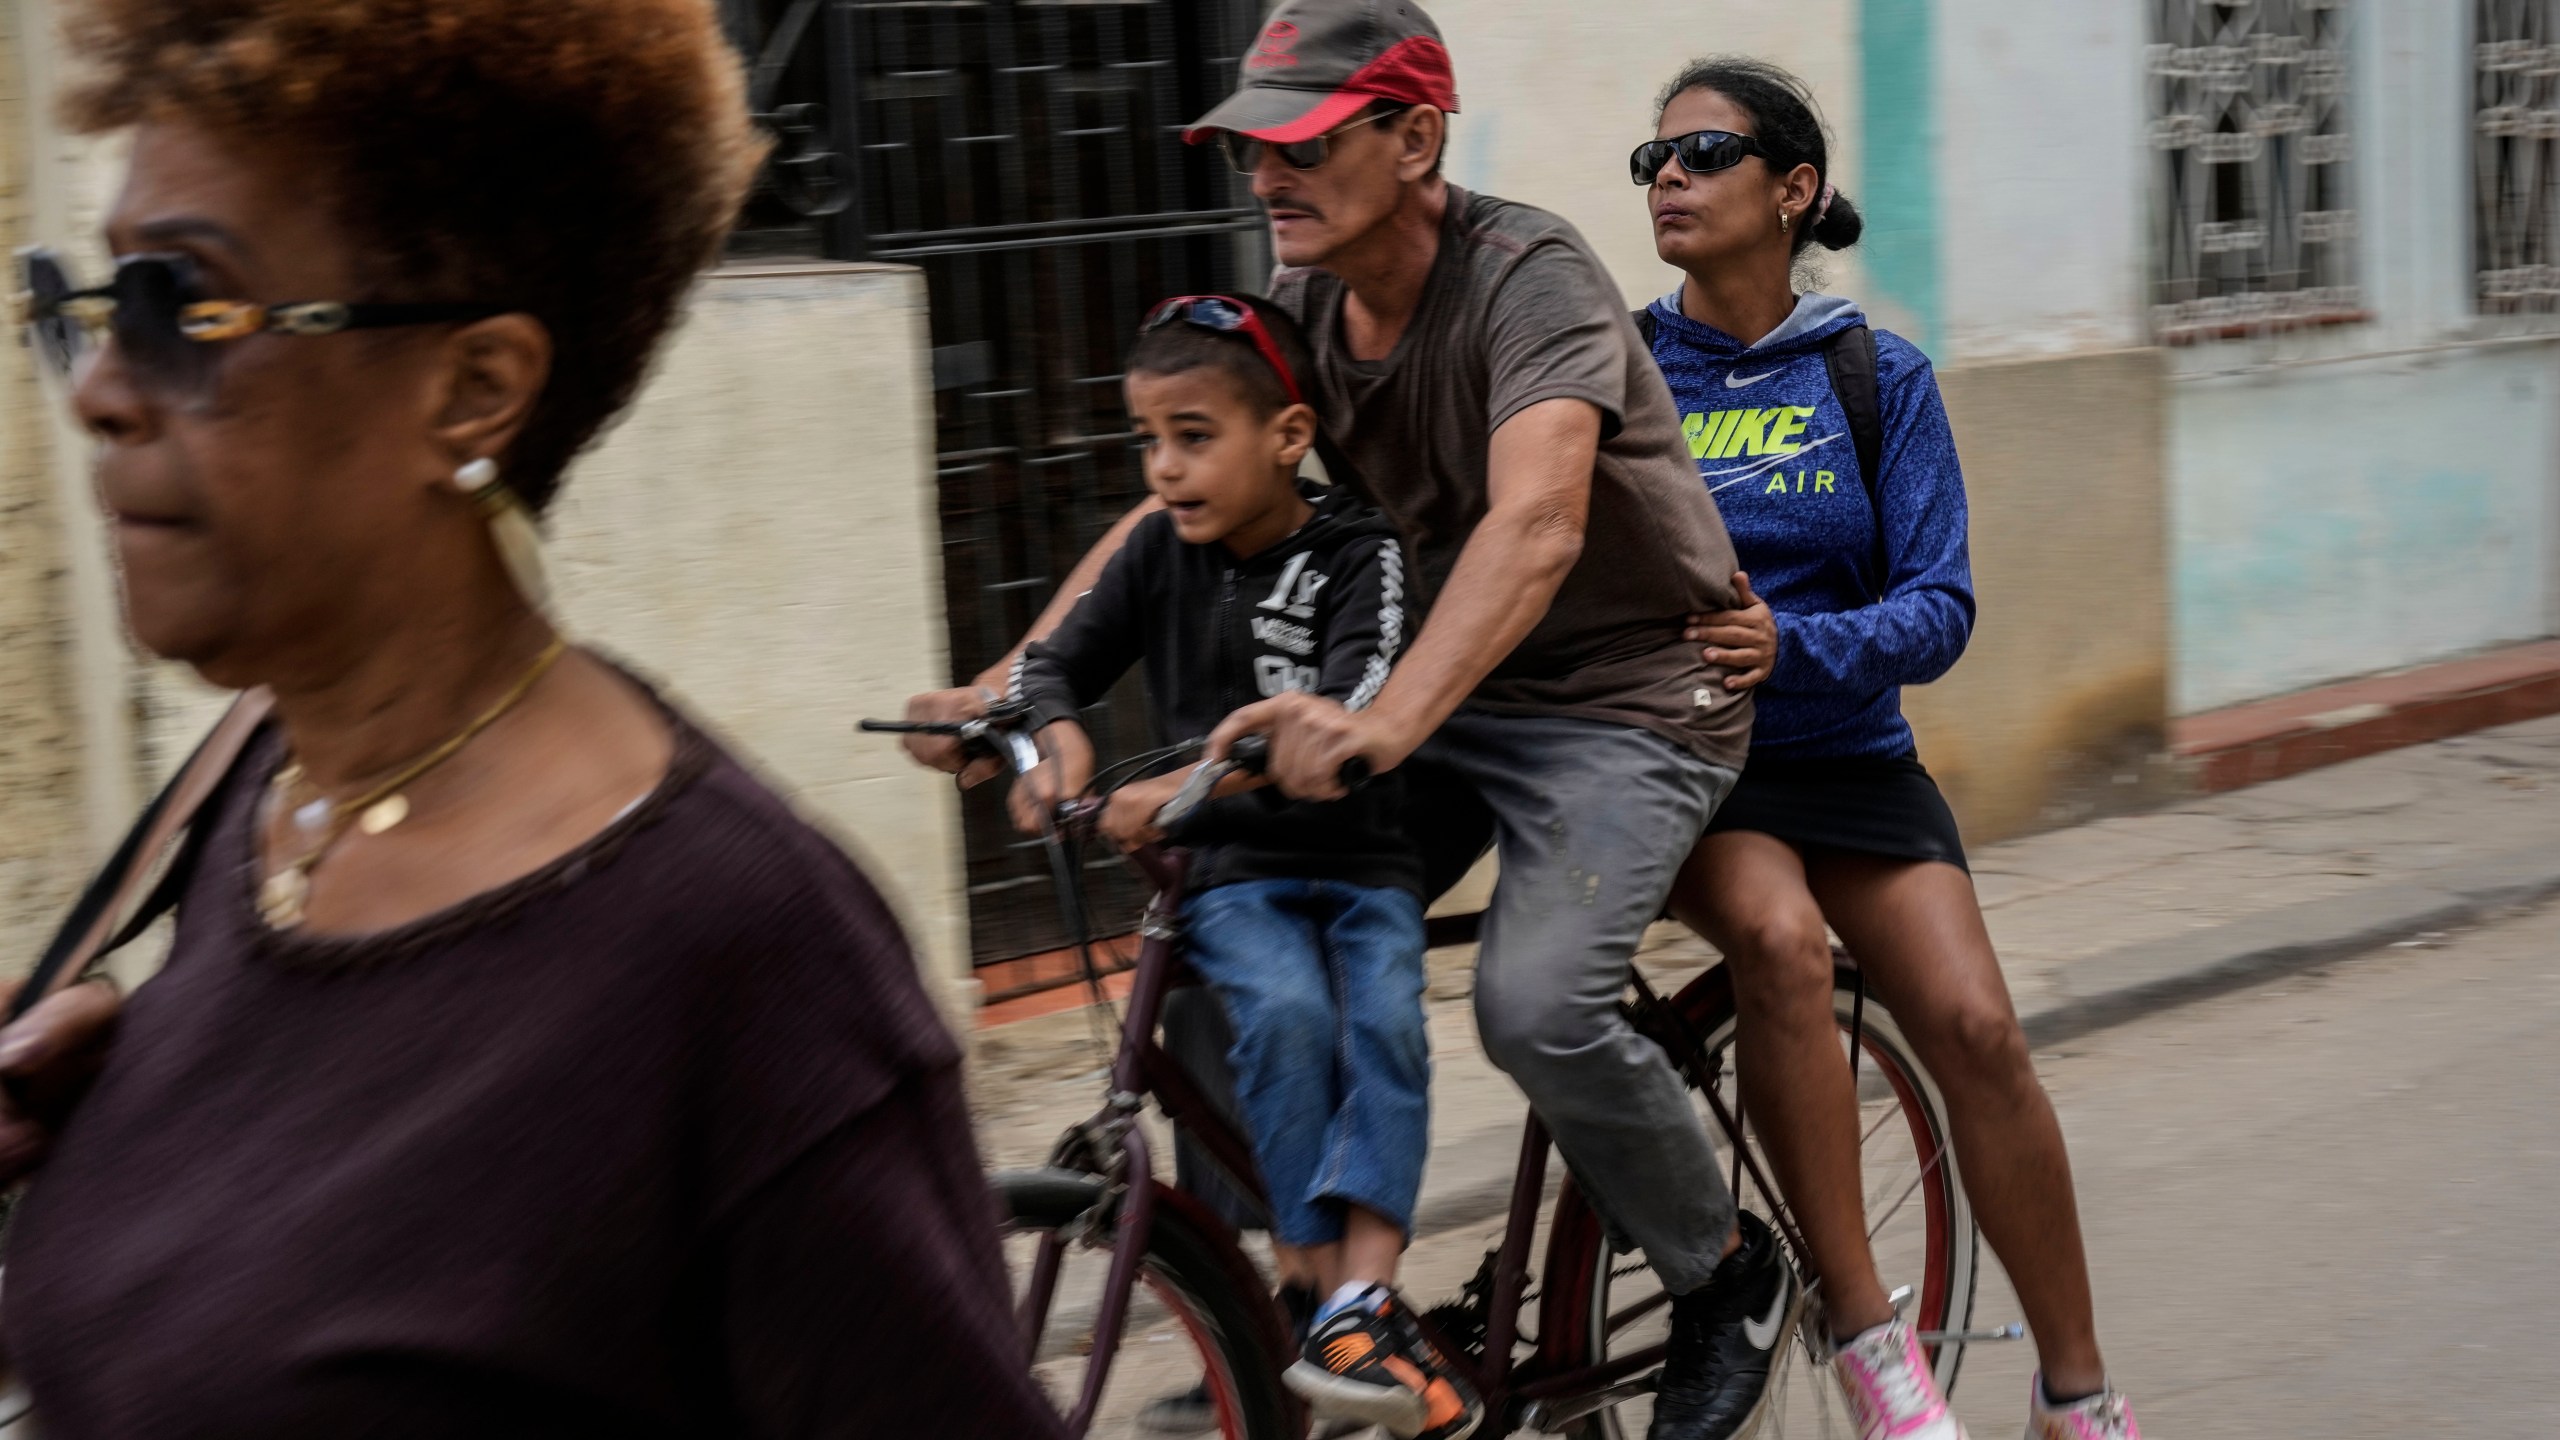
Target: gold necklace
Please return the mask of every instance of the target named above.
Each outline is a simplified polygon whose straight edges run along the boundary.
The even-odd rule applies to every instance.
[[[259,904],[262,917],[273,929],[288,930],[299,927],[305,920],[311,873],[351,829],[360,825],[367,835],[380,835],[406,820],[411,808],[403,790],[454,755],[519,703],[567,650],[565,638],[556,635],[538,658],[496,703],[452,736],[354,800],[339,803],[324,796],[292,812],[298,829],[321,832],[321,839],[304,854],[268,877],[260,888]],[[296,761],[281,768],[270,783],[270,794],[280,807],[288,804],[291,791],[303,778],[302,766]]]

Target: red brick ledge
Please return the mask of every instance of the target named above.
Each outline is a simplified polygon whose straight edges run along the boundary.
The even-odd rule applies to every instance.
[[[982,1029],[1073,1008],[1090,1003],[1090,989],[1084,982],[1078,953],[1071,948],[979,966],[974,973],[987,999],[978,1012],[977,1023]],[[1126,993],[1139,946],[1139,936],[1128,934],[1095,941],[1092,947],[1094,965],[1104,975],[1105,991],[1115,1000]]]
[[[1068,949],[980,966],[974,973],[987,999],[976,1013],[977,1028],[986,1029],[1082,1007],[1091,1001],[1090,987],[1084,983],[1076,951]],[[1095,965],[1103,974],[1103,993],[1113,1001],[1125,998],[1131,986],[1140,937],[1125,935],[1095,942]],[[1434,916],[1427,921],[1428,944],[1433,948],[1475,942],[1480,916],[1472,913]]]
[[[2560,640],[2510,647],[2454,661],[2350,681],[2178,720],[2171,725],[2172,752],[2191,765],[2194,784],[2206,793],[2231,790],[2394,749],[2560,712]]]

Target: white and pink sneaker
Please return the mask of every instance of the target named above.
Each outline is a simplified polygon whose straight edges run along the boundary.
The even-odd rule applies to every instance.
[[[2040,1375],[2031,1381],[2031,1410],[2024,1440],[2140,1440],[2140,1431],[2127,1398],[2111,1386],[2098,1394],[2059,1408],[2048,1406]]]
[[[1967,1440],[1965,1428],[1950,1412],[1914,1330],[1899,1318],[1868,1330],[1840,1346],[1833,1359],[1834,1371],[1858,1424],[1860,1440]]]

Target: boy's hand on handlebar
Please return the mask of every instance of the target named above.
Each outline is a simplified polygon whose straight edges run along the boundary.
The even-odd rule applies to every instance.
[[[1402,763],[1419,743],[1389,732],[1383,718],[1374,711],[1352,712],[1333,700],[1294,691],[1238,710],[1221,723],[1210,739],[1207,752],[1211,759],[1224,759],[1236,739],[1247,734],[1265,734],[1271,743],[1267,777],[1292,799],[1335,800],[1349,794],[1342,777],[1346,764],[1361,760],[1370,773],[1383,773]]]
[[[1004,773],[1004,766],[993,757],[969,755],[956,737],[912,734],[902,737],[903,748],[919,765],[957,775],[959,788],[966,790]],[[988,692],[973,686],[920,693],[908,699],[903,718],[911,722],[958,723],[983,717],[989,706]]]
[[[1023,834],[1036,836],[1044,832],[1046,821],[1062,803],[1083,795],[1093,779],[1095,754],[1089,737],[1077,721],[1061,720],[1039,731],[1039,746],[1044,762],[1018,778],[1008,796],[1008,809],[1015,825]]]
[[[1729,669],[1724,684],[1729,691],[1741,692],[1765,682],[1773,670],[1779,644],[1779,632],[1773,611],[1751,589],[1747,573],[1737,572],[1732,578],[1741,608],[1691,615],[1684,636],[1689,642],[1703,642],[1702,658],[1708,663]]]
[[[1007,796],[1007,810],[1013,824],[1021,834],[1035,837],[1043,834],[1058,805],[1071,793],[1061,783],[1057,764],[1050,761],[1017,778]]]
[[[1124,852],[1164,840],[1164,832],[1155,825],[1155,816],[1178,792],[1189,771],[1185,770],[1166,776],[1126,784],[1112,793],[1097,823],[1102,835]]]

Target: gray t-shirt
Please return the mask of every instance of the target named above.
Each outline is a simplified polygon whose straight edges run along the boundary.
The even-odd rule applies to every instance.
[[[1323,270],[1281,270],[1271,298],[1301,320],[1313,350],[1328,432],[1357,472],[1354,480],[1395,523],[1414,554],[1418,599],[1429,604],[1488,507],[1488,454],[1493,431],[1523,409],[1551,398],[1585,399],[1604,413],[1584,549],[1546,616],[1478,689],[1470,703],[1495,712],[1566,715],[1646,728],[1717,764],[1739,769],[1747,752],[1753,712],[1749,695],[1734,695],[1681,632],[1688,613],[1733,608],[1734,550],[1683,441],[1673,400],[1606,270],[1570,223],[1544,211],[1451,187],[1440,251],[1413,319],[1389,357],[1375,363],[1352,359],[1342,337],[1343,284]]]

